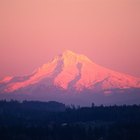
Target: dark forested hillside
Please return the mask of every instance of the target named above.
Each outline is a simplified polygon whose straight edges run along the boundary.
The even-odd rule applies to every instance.
[[[140,140],[140,105],[125,106],[127,105],[119,106],[96,106],[93,104],[89,107],[76,107],[73,105],[67,108],[64,104],[55,102],[48,102],[26,101],[21,102],[15,101],[0,101],[0,139],[3,140],[119,140]]]

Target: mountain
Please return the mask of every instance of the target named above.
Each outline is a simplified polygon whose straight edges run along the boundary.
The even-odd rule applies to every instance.
[[[68,100],[74,93],[74,100],[78,96],[87,95],[89,92],[90,96],[96,93],[100,94],[101,93],[107,96],[116,93],[116,95],[118,95],[116,92],[123,94],[126,91],[130,93],[130,90],[132,93],[132,89],[138,92],[139,92],[140,86],[140,79],[135,77],[114,71],[103,67],[93,62],[87,57],[83,55],[74,53],[74,52],[67,50],[69,51],[66,51],[62,54],[57,56],[51,61],[41,67],[37,69],[31,74],[26,76],[16,77],[9,77],[9,76],[0,81],[0,91],[2,95],[8,94],[12,95],[15,94],[30,95],[31,99],[35,94],[37,98],[41,96],[49,100],[49,96],[55,94],[54,97],[59,96],[58,98],[63,98],[67,95]],[[53,99],[53,96],[50,98]],[[59,95],[61,92],[60,97]],[[131,100],[131,95],[130,98]]]

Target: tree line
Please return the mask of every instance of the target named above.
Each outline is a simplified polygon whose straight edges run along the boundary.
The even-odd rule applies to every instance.
[[[28,101],[19,102],[13,100],[9,101],[3,100],[0,103],[0,139],[5,140],[64,140],[119,140],[140,140],[140,105],[134,105],[126,106],[128,105],[116,106],[117,105],[111,106],[95,106],[93,102],[90,107],[83,107],[71,105],[69,106],[64,105],[64,104],[52,101],[50,102]]]

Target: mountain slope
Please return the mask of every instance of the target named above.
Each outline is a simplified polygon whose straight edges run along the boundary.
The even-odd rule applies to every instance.
[[[41,67],[35,71],[30,75],[21,77],[7,77],[1,81],[0,82],[0,90],[5,93],[5,92],[8,93],[13,92],[32,85],[44,85],[47,87],[51,86],[55,86],[61,88],[65,90],[73,89],[77,91],[82,91],[83,89],[98,90],[102,91],[116,89],[140,88],[140,79],[124,74],[113,71],[98,65],[92,62],[90,59],[83,55],[76,54],[70,51],[65,51],[64,53],[56,57],[51,61]]]

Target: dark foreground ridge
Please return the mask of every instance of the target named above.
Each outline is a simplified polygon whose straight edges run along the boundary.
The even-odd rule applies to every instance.
[[[134,105],[128,106],[124,105],[120,106],[96,106],[93,104],[89,107],[82,107],[78,106],[76,107],[73,105],[69,106],[65,106],[64,104],[52,101],[50,102],[27,101],[19,102],[14,100],[8,102],[4,100],[0,102],[0,139],[3,140],[140,140],[140,105]]]

